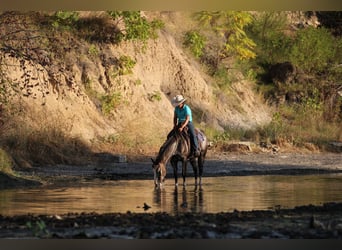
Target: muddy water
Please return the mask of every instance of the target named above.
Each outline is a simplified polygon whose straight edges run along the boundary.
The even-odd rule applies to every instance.
[[[203,184],[200,188],[193,185],[193,179],[188,178],[188,184],[185,188],[181,185],[176,188],[172,179],[168,179],[164,187],[160,189],[154,189],[152,180],[137,180],[111,181],[95,180],[83,183],[76,187],[27,189],[23,190],[17,189],[0,191],[0,214],[4,215],[35,214],[57,214],[91,212],[103,213],[120,212],[167,212],[172,214],[182,212],[230,212],[236,209],[241,211],[246,210],[272,209],[277,207],[286,208],[309,204],[318,205],[328,202],[342,202],[342,174],[328,174],[326,175],[312,175],[290,176],[277,175],[257,176],[239,176],[211,177],[203,178]],[[144,202],[151,207],[145,211]]]

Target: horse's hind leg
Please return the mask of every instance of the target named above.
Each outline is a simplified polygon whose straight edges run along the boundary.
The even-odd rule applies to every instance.
[[[182,164],[182,172],[183,182],[183,186],[186,186],[186,176],[187,164],[187,160],[185,159],[183,159]]]
[[[177,174],[178,170],[177,167],[178,169],[177,164],[178,166],[178,160],[174,158],[171,158],[170,162],[173,168],[174,177],[175,181],[175,184],[177,187],[178,183],[178,178]]]
[[[200,155],[199,159],[198,157],[198,162],[199,178],[199,183],[201,186],[202,182],[203,169],[204,163],[205,155]]]
[[[199,184],[198,183],[198,178],[199,174],[198,176],[199,171],[197,161],[196,163],[196,158],[192,158],[191,161],[190,161],[193,168],[195,180],[195,185]]]

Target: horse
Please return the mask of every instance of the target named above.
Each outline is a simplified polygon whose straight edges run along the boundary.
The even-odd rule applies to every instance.
[[[198,140],[198,144],[200,149],[200,155],[197,157],[191,156],[190,137],[186,129],[179,133],[178,129],[173,130],[168,134],[167,139],[164,143],[160,148],[159,152],[155,160],[151,158],[153,165],[152,165],[154,176],[154,182],[155,186],[160,186],[164,183],[166,174],[166,165],[169,160],[173,168],[174,177],[175,181],[175,185],[178,186],[178,175],[177,177],[178,162],[181,161],[182,163],[182,168],[183,186],[187,185],[186,184],[186,174],[187,164],[188,160],[189,160],[193,168],[195,180],[195,185],[198,185],[198,178],[200,186],[202,184],[202,180],[203,168],[206,155],[208,148],[208,141],[203,131],[195,128],[196,139]]]

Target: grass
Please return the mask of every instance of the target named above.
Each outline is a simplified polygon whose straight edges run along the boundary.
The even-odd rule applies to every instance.
[[[13,172],[12,166],[13,164],[11,158],[7,152],[1,148],[0,149],[0,172],[6,173],[8,174],[12,174]]]
[[[110,135],[105,138],[101,138],[93,144],[95,151],[108,152],[114,152],[117,154],[125,154],[129,160],[136,160],[140,158],[154,156],[166,139],[168,128],[161,126],[159,130],[152,129],[149,125],[151,121],[147,118],[142,117],[141,119],[127,122],[128,125],[123,128],[115,135]],[[172,128],[171,121],[170,123],[170,129]]]
[[[252,129],[247,129],[228,127],[221,131],[207,126],[203,129],[209,140],[215,144],[213,145],[223,145],[231,142],[232,141],[250,141],[259,144],[262,142],[271,143],[280,147],[282,151],[296,152],[297,151],[308,151],[313,152],[322,151],[322,152],[331,150],[329,146],[330,142],[337,141],[342,141],[342,129],[341,122],[332,123],[324,119],[324,114],[319,110],[305,106],[293,105],[282,105],[274,112],[272,120],[269,124]]]
[[[87,161],[91,155],[91,151],[88,145],[80,139],[72,136],[68,133],[70,127],[67,123],[62,124],[62,121],[56,120],[59,118],[43,118],[42,115],[37,114],[36,121],[45,121],[42,123],[33,123],[18,117],[13,118],[7,122],[6,126],[0,138],[0,148],[4,148],[17,164],[27,163],[25,165],[33,165],[37,164],[41,165],[58,164],[81,164]],[[2,156],[2,161],[7,162],[6,157]]]

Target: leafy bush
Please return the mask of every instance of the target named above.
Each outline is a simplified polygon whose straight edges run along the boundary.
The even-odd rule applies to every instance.
[[[282,12],[262,12],[254,16],[253,22],[250,23],[247,28],[247,33],[253,40],[257,44],[256,49],[257,57],[256,59],[258,63],[269,65],[270,64],[274,64],[280,62],[287,61],[287,59],[289,52],[291,41],[290,37],[283,32],[287,29],[287,20],[286,15]]]
[[[194,17],[199,23],[204,28],[208,27],[216,32],[216,34],[224,40],[219,52],[222,57],[221,59],[225,57],[235,56],[242,60],[254,58],[256,55],[254,51],[255,45],[254,41],[250,39],[247,35],[245,31],[245,27],[252,22],[252,17],[249,12],[241,11],[202,11],[195,13]]]
[[[58,11],[54,14],[53,19],[52,26],[55,28],[59,28],[70,29],[74,26],[77,21],[79,16],[77,12],[73,11]]]
[[[117,107],[118,107],[121,102],[122,98],[121,93],[119,92],[114,92],[114,93],[106,95],[105,95],[101,97],[102,111],[105,115],[109,115],[111,111],[112,111]]]
[[[188,47],[195,57],[199,58],[203,55],[204,51],[205,43],[205,37],[201,35],[198,31],[192,30],[185,33],[184,40],[183,44],[187,47]]]
[[[154,91],[153,93],[149,93],[148,95],[148,99],[152,102],[157,101],[161,101],[162,97],[161,99],[161,93],[158,91]]]
[[[113,71],[113,77],[130,74],[132,74],[132,70],[134,67],[136,63],[135,61],[128,56],[122,55],[124,56],[120,56],[117,65],[114,66]]]
[[[292,48],[291,47],[290,59],[293,64],[309,72],[317,72],[321,71],[327,67],[329,63],[335,55],[334,42],[333,36],[331,34],[327,29],[323,28],[317,28],[310,27],[305,29],[299,30],[296,35]]]
[[[98,56],[99,52],[99,51],[95,45],[93,44],[89,46],[88,53],[91,57],[95,57]]]
[[[220,67],[219,70],[218,68],[214,74],[214,78],[218,86],[222,89],[226,88],[227,87],[231,86],[232,82],[233,82],[236,80],[233,76],[229,74],[226,68]]]
[[[121,35],[121,40],[134,40],[143,41],[145,44],[149,38],[157,38],[156,30],[161,29],[164,25],[162,21],[156,19],[150,22],[144,17],[142,17],[140,11],[108,11],[107,13],[111,16],[113,20],[117,21],[119,28],[121,22],[124,27],[120,29]]]

